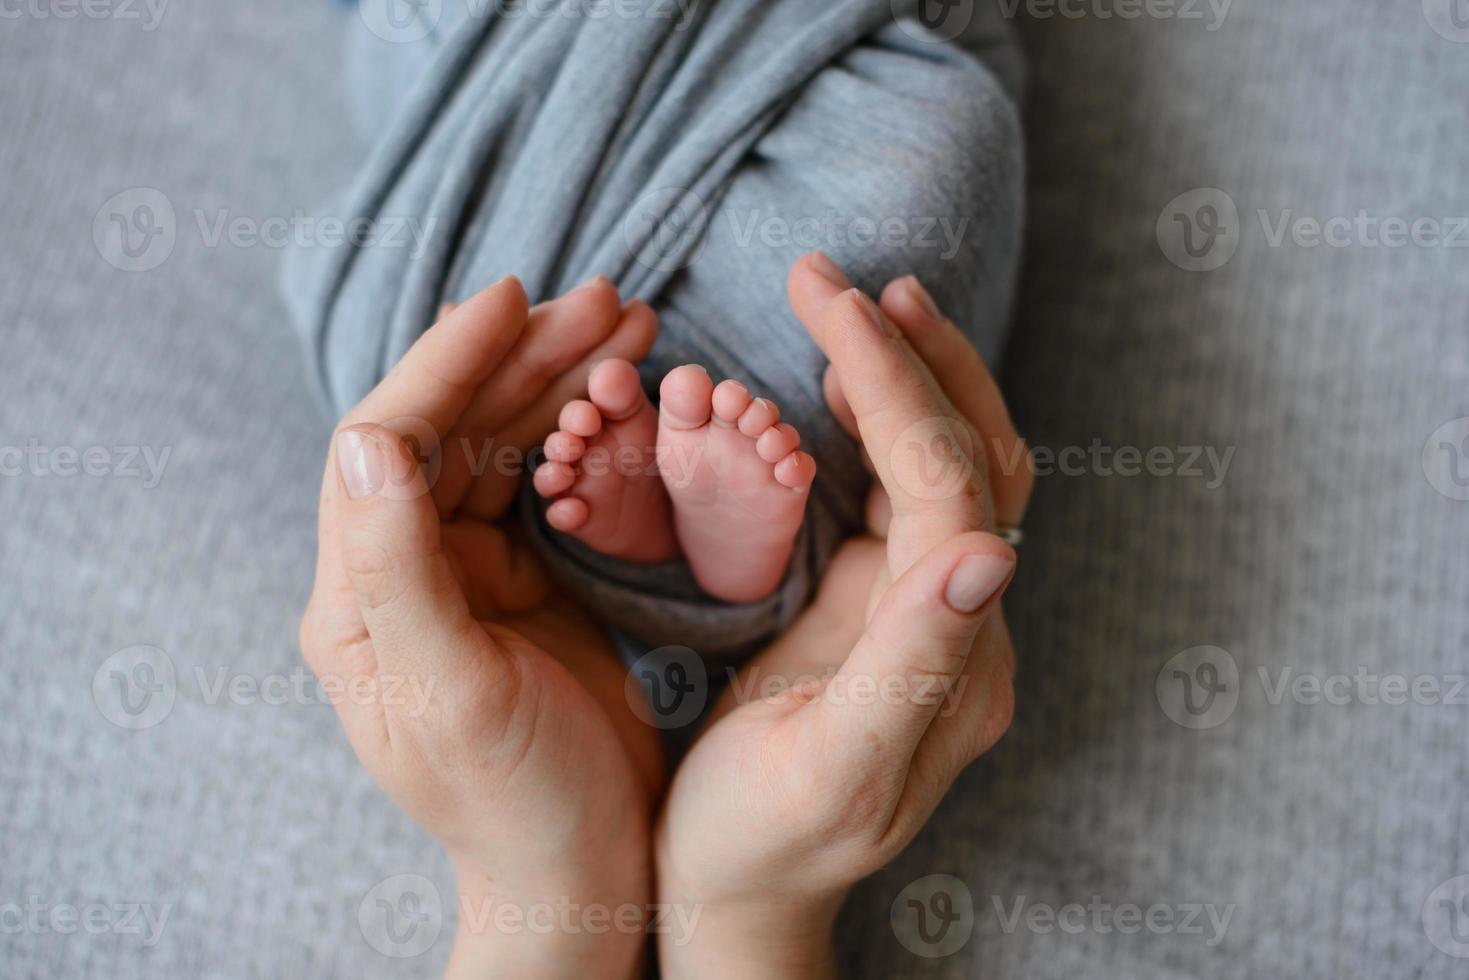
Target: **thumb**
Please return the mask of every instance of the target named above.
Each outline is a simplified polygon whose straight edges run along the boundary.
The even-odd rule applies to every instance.
[[[833,682],[834,697],[824,699],[832,727],[841,733],[837,741],[870,763],[873,744],[884,747],[891,770],[906,772],[908,761],[964,671],[978,632],[1012,579],[1017,562],[1013,550],[994,534],[969,531],[937,546],[915,563],[885,592],[860,639]],[[866,697],[857,697],[859,691],[872,692]]]
[[[466,599],[442,547],[440,521],[423,472],[404,435],[385,426],[357,425],[338,432],[334,445],[341,498],[340,542],[343,566],[351,585],[365,626],[377,655],[380,669],[391,673],[437,672],[468,636],[479,636]]]

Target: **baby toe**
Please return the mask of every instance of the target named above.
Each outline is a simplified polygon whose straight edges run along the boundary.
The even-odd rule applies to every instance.
[[[568,464],[557,462],[547,462],[538,467],[533,477],[534,489],[543,497],[553,497],[568,491],[576,480],[576,473]]]
[[[660,388],[661,414],[664,422],[673,429],[693,429],[705,425],[711,417],[713,384],[707,372],[697,365],[684,365],[673,370],[665,377]]]
[[[574,463],[582,457],[586,450],[586,442],[582,437],[568,431],[557,431],[545,440],[545,453],[547,458],[554,462],[570,464]]]
[[[589,381],[589,394],[592,402],[606,418],[616,421],[628,418],[643,406],[645,398],[637,369],[628,361],[620,359],[609,359],[600,363],[593,369]]]
[[[796,429],[788,424],[779,424],[768,429],[758,437],[756,444],[757,454],[765,461],[772,464],[778,463],[797,449],[800,444],[800,436]]]
[[[713,391],[712,404],[714,417],[724,423],[733,425],[750,404],[751,396],[743,384],[734,380],[726,380],[718,385]]]
[[[794,452],[787,456],[776,464],[773,472],[777,481],[783,485],[797,491],[803,491],[809,488],[814,481],[816,472],[816,461],[806,452]]]
[[[754,400],[738,419],[738,427],[743,434],[751,438],[756,438],[780,421],[780,413],[778,407],[768,399],[760,398]]]
[[[556,530],[567,533],[576,531],[587,523],[590,513],[587,503],[577,498],[565,498],[554,503],[546,510],[546,521]]]
[[[561,411],[558,424],[561,430],[587,439],[600,433],[602,422],[601,413],[590,401],[577,400],[568,403]]]

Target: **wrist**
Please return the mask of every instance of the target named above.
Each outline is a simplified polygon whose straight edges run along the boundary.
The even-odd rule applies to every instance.
[[[640,975],[646,957],[648,904],[652,877],[645,866],[629,867],[613,874],[574,869],[523,883],[494,878],[472,862],[456,861],[459,907],[458,928],[446,976],[458,980],[505,977],[583,978],[587,977],[627,980]]]
[[[660,890],[659,902],[667,908],[671,927],[657,935],[661,973],[672,980],[685,977],[709,978],[736,977],[746,980],[778,980],[782,978],[831,978],[837,977],[833,930],[845,893],[780,898],[767,895],[746,900],[701,901],[694,892]]]

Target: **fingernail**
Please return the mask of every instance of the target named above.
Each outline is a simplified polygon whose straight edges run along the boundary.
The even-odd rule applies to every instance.
[[[854,295],[859,309],[865,318],[876,331],[886,336],[891,335],[886,324],[886,319],[877,305],[864,293],[856,289],[852,289],[848,292]]]
[[[350,499],[359,499],[375,495],[383,486],[384,464],[381,448],[377,441],[356,430],[346,430],[337,437],[337,456],[339,471]]]
[[[822,277],[840,289],[850,288],[851,284],[847,277],[833,260],[820,251],[810,253],[809,260],[810,267]]]
[[[929,317],[935,320],[942,320],[942,314],[932,296],[915,276],[909,275],[905,281],[908,294],[923,310]]]
[[[600,286],[604,282],[610,284],[610,280],[599,273],[582,282],[571,291],[578,292]]]
[[[962,614],[972,614],[985,606],[1004,585],[1013,573],[1016,564],[1012,559],[989,555],[970,555],[962,560],[951,574],[945,593],[945,599],[954,610]]]

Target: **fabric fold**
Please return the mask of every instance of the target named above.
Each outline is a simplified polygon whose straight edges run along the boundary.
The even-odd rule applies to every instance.
[[[821,467],[806,530],[780,593],[752,607],[728,607],[687,591],[688,569],[627,566],[593,555],[543,526],[536,500],[524,500],[528,529],[553,571],[605,621],[649,642],[681,642],[707,653],[748,648],[785,624],[801,608],[841,538],[860,526],[866,478],[859,451],[826,412],[821,391],[823,360],[786,306],[785,273],[800,254],[821,247],[873,293],[898,275],[917,274],[988,358],[996,356],[1005,328],[1021,241],[1023,149],[1016,107],[1021,62],[1000,14],[977,3],[952,41],[924,26],[917,3],[876,0],[719,0],[687,8],[650,0],[634,15],[591,16],[591,5],[569,1],[511,15],[512,4],[449,5],[430,37],[412,44],[389,44],[360,31],[347,77],[376,143],[360,174],[328,213],[386,225],[412,219],[425,233],[417,251],[380,241],[296,252],[285,270],[287,299],[306,340],[312,378],[330,412],[338,416],[366,394],[431,322],[438,307],[513,272],[535,300],[553,297],[596,273],[608,276],[626,296],[645,299],[660,313],[660,338],[642,371],[651,394],[667,369],[693,361],[775,399]]]

